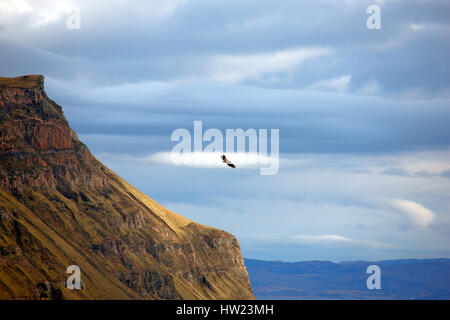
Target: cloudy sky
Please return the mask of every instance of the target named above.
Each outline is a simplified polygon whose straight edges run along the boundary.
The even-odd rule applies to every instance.
[[[224,229],[238,236],[245,257],[272,260],[342,260],[450,257],[450,2],[435,0],[318,0],[314,1],[214,0],[162,0],[158,1],[104,0],[94,1],[0,0],[0,76],[44,74],[47,94],[62,106],[72,127],[98,158],[134,185],[167,207],[197,222]],[[170,140],[173,129],[184,128],[193,131],[193,120],[202,120],[204,129],[280,129],[280,166],[277,175],[264,176],[253,166],[232,169],[220,165],[176,166],[166,157],[176,144]],[[381,7],[381,30],[368,30],[366,8],[372,4]],[[80,11],[80,28],[68,28],[75,20]]]

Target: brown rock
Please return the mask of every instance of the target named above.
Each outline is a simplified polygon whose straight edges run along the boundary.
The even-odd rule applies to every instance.
[[[48,98],[44,91],[44,76],[33,75],[15,78],[0,78],[0,299],[254,299],[237,240],[227,232],[195,223],[161,206],[134,188],[98,161],[70,128],[60,106]],[[83,290],[70,290],[63,285],[67,278],[66,267],[74,264],[81,267]]]

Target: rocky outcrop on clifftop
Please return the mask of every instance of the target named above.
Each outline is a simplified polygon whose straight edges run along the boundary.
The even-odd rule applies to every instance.
[[[60,106],[48,98],[44,90],[44,77],[36,75],[15,78],[0,78],[0,299],[254,299],[238,243],[234,236],[224,231],[195,223],[163,207],[130,185],[96,159],[70,128]],[[77,265],[81,268],[82,290],[71,290],[65,287],[67,276],[66,270],[69,265]]]

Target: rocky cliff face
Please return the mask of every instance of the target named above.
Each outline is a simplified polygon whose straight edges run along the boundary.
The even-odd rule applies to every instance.
[[[45,96],[43,77],[34,75],[15,78],[0,78],[0,299],[254,299],[237,240],[229,233],[193,222],[161,206],[123,180],[94,157],[70,128],[60,106]],[[65,288],[68,265],[77,265],[81,268],[82,290]]]

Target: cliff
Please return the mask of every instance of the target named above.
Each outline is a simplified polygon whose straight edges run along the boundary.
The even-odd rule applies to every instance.
[[[70,128],[60,106],[48,98],[44,90],[44,77],[37,74],[15,78],[0,78],[0,299],[254,299],[247,273],[242,258],[238,241],[230,233],[193,222],[161,206],[126,182],[95,158]],[[66,270],[70,264],[81,267],[82,290],[71,290],[65,287],[67,276]]]

